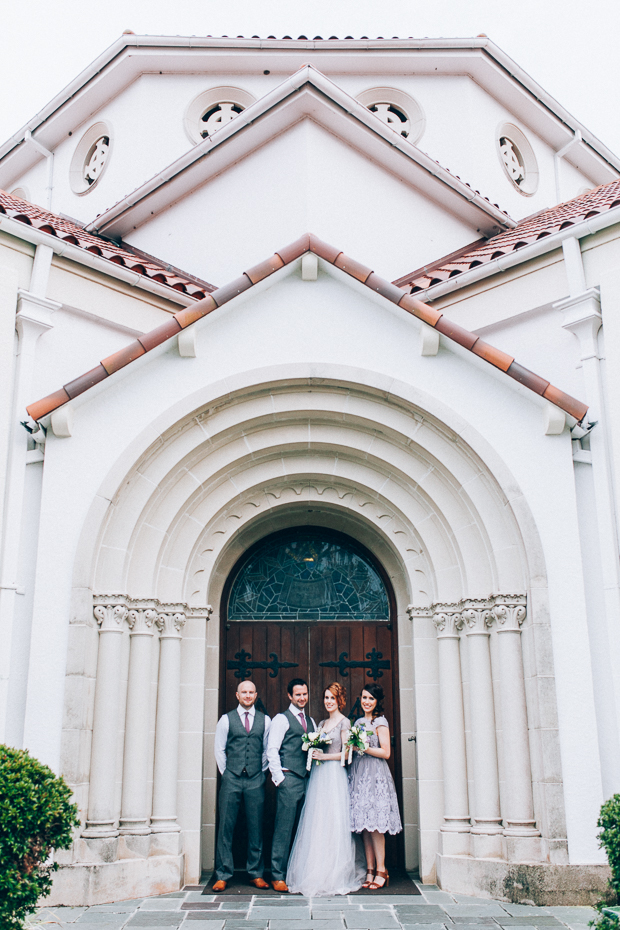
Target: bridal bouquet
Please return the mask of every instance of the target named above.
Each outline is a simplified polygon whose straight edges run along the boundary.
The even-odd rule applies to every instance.
[[[341,765],[344,766],[346,757],[348,752],[348,763],[351,764],[354,750],[364,754],[369,744],[369,738],[367,733],[363,724],[358,725],[354,725],[349,729],[347,742],[343,745],[341,753]]]
[[[312,752],[309,750],[318,749],[325,750],[333,740],[329,737],[321,730],[302,734],[302,750],[308,752],[307,766],[307,770],[310,771],[312,764]],[[320,760],[316,759],[317,765],[321,764]]]

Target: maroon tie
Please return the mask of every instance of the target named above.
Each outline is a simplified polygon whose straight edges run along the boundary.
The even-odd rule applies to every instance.
[[[245,711],[245,728],[247,733],[250,733],[250,729],[251,729],[250,725],[249,716],[249,712]]]
[[[299,713],[299,718],[302,726],[304,730],[304,732],[307,732],[307,726],[304,713],[303,714],[303,711]]]

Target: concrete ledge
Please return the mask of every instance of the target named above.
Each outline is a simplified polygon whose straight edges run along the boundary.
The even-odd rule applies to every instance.
[[[607,865],[561,865],[546,863],[513,863],[497,859],[479,859],[463,856],[448,856],[437,854],[437,884],[447,892],[490,898],[503,901],[541,906],[558,906],[593,905],[605,897],[611,872]]]
[[[60,866],[56,874],[50,895],[40,902],[40,906],[87,906],[110,903],[178,891],[183,885],[184,859],[182,855],[152,856],[148,858],[123,859],[107,863],[76,863]]]

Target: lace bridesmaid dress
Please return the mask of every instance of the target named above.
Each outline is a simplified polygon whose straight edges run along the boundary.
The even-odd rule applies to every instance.
[[[386,759],[369,755],[356,753],[349,771],[349,789],[350,795],[351,829],[356,833],[366,831],[395,834],[401,832],[402,826],[394,782]],[[378,716],[370,726],[363,716],[356,721],[356,725],[363,725],[369,737],[369,747],[379,748],[379,741],[376,731],[377,726],[389,726],[386,717]]]
[[[344,895],[360,888],[365,876],[363,853],[360,843],[358,849],[351,829],[348,788],[346,768],[342,767],[339,760],[331,760],[318,765],[313,762],[304,804],[288,865],[286,880],[290,893],[300,893],[306,896]],[[328,732],[333,740],[325,753],[340,753],[350,722],[345,718]],[[318,728],[322,730],[329,721],[322,721]]]

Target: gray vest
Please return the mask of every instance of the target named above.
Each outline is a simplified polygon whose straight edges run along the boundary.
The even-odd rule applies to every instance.
[[[302,738],[304,731],[298,717],[287,710],[284,715],[288,718],[289,726],[284,736],[280,749],[280,757],[282,769],[288,769],[304,779],[308,774],[307,769],[307,755],[302,748]],[[306,714],[306,722],[309,730],[314,729],[312,722]]]
[[[229,728],[226,749],[226,767],[237,776],[241,776],[244,771],[251,777],[255,776],[262,770],[263,740],[265,728],[265,714],[255,710],[254,722],[248,734],[237,710],[228,712]]]

